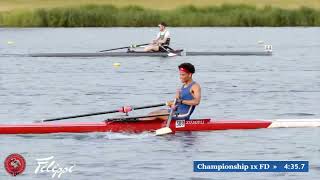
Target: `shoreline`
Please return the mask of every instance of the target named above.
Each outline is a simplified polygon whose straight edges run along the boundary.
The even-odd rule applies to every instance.
[[[188,6],[184,6],[171,10],[157,10],[145,8],[138,6],[128,6],[119,8],[112,5],[89,5],[73,7],[45,9],[25,10],[18,10],[10,12],[0,12],[0,27],[154,27],[159,21],[166,21],[170,27],[300,27],[316,27],[320,26],[320,10],[304,7],[297,9],[284,9],[267,6],[263,8],[259,8],[254,6],[244,5],[234,5],[227,4],[219,6],[202,7]]]

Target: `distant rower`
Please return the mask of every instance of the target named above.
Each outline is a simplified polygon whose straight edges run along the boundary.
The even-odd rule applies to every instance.
[[[144,51],[149,52],[158,52],[158,51],[162,52],[166,52],[165,48],[170,50],[169,46],[170,42],[170,33],[166,27],[167,27],[167,24],[164,22],[162,22],[158,25],[160,29],[160,31],[157,35],[156,39],[150,44],[146,47],[145,47]]]

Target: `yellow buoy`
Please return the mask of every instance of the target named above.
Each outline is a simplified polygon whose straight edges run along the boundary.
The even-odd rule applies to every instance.
[[[113,63],[113,66],[116,67],[120,67],[122,65],[119,63]]]

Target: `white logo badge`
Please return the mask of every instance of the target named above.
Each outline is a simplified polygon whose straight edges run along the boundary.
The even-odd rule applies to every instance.
[[[185,127],[185,120],[176,120],[176,128],[181,128]]]

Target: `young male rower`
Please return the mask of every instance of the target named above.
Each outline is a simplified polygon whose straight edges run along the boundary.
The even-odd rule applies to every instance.
[[[175,97],[177,99],[176,104],[176,109],[174,115],[171,119],[178,120],[189,120],[191,115],[193,112],[196,106],[200,103],[201,99],[201,88],[199,84],[194,81],[192,77],[195,72],[195,69],[193,65],[189,63],[183,63],[178,66],[180,79],[183,85],[182,85],[181,89],[178,90]],[[149,115],[165,114],[169,112],[168,111],[167,109],[165,110],[160,110],[150,113]],[[151,119],[149,118],[145,120],[152,120],[158,118],[163,120],[167,120],[168,116],[161,116],[154,118]],[[168,103],[167,101],[168,106],[173,106],[173,101],[169,101]]]
[[[158,25],[160,29],[160,31],[157,35],[156,39],[152,41],[153,42],[146,47],[145,47],[144,51],[149,52],[158,52],[158,51],[162,52],[166,52],[167,51],[163,48],[167,48],[168,49],[170,42],[170,33],[166,27],[167,27],[167,24],[164,22],[162,22]]]

